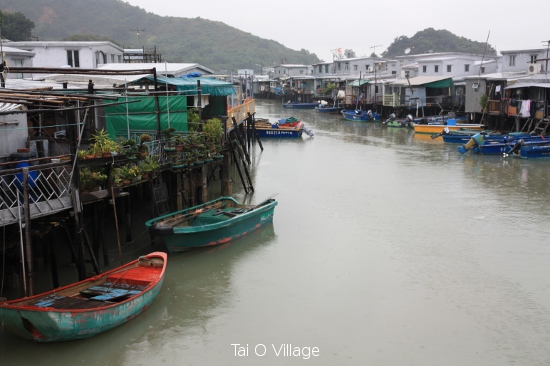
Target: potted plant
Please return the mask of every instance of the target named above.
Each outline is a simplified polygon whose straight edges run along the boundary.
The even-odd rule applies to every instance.
[[[138,147],[135,140],[131,139],[122,139],[119,144],[120,144],[121,149],[124,153],[128,159],[134,159],[136,158],[136,154],[138,151]]]
[[[86,150],[78,150],[77,153],[77,157],[80,161],[81,160],[85,159],[87,154],[88,154],[88,151]]]
[[[175,128],[170,127],[161,131],[161,134],[163,138],[163,140],[169,147],[173,142],[173,135],[174,137]]]
[[[213,152],[217,151],[221,145],[221,139],[223,135],[223,130],[222,121],[216,117],[211,119],[207,120],[203,126],[203,132],[205,141],[208,148]]]
[[[152,141],[152,137],[148,134],[144,133],[140,135],[140,143],[138,146],[138,151],[141,155],[142,158],[148,156],[149,154],[149,146],[145,143],[149,143]]]
[[[116,151],[117,149],[116,143],[112,140],[110,138],[106,131],[103,129],[98,131],[94,134],[92,134],[92,140],[94,141],[91,147],[95,152],[96,157],[101,155],[102,156],[110,156],[112,151]]]

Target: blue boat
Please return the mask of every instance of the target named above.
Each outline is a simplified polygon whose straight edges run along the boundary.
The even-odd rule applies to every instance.
[[[379,121],[380,119],[380,114],[374,113],[371,112],[373,111],[353,110],[342,110],[341,112],[345,119],[351,121],[365,122],[370,121]]]
[[[521,141],[522,144],[530,144],[528,145],[546,143],[549,141],[544,136],[538,135],[523,134],[513,135],[488,135],[481,133],[479,133],[472,136],[467,143],[463,144],[458,147],[459,152],[464,153],[471,149],[472,149],[474,153],[487,155],[490,154],[504,154],[509,153],[515,143]]]
[[[328,105],[327,101],[321,100],[318,105],[315,109],[317,112],[322,113],[340,113],[343,109],[343,108],[340,104],[336,106],[336,102],[333,106]]]
[[[305,128],[304,123],[293,117],[284,119],[280,119],[276,122],[272,123],[267,119],[256,119],[254,126],[259,138],[300,138],[305,131],[309,136],[313,136],[313,132]],[[252,134],[252,129],[250,129],[250,133]]]
[[[288,103],[284,103],[283,106],[284,108],[303,109],[313,109],[318,106],[318,103],[316,102],[309,102],[305,103],[295,102],[286,102]]]
[[[550,140],[541,141],[537,142],[531,142],[520,139],[516,143],[511,149],[508,154],[518,158],[527,158],[525,159],[534,158],[550,158]]]
[[[320,113],[339,113],[342,111],[343,107],[339,106],[324,106],[320,107],[316,107],[315,110]]]

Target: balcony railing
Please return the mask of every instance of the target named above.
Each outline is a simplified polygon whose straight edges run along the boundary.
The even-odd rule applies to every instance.
[[[35,160],[12,162],[20,167],[11,168],[9,164],[2,163],[0,173],[0,227],[24,220],[24,210],[25,202],[29,203],[29,211],[31,219],[53,214],[68,209],[72,207],[69,185],[71,177],[72,166],[70,161],[64,161],[56,162],[60,159],[52,159],[53,163],[25,166],[21,166],[35,163],[37,159]]]

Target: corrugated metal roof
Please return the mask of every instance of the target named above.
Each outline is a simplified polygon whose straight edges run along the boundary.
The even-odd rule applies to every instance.
[[[522,88],[529,87],[550,88],[550,83],[532,82],[518,82],[504,88],[505,90],[508,89]]]
[[[5,112],[14,110],[18,110],[22,109],[23,106],[21,104],[7,103],[0,103],[0,112]]]
[[[201,77],[197,78],[168,78],[160,76],[157,76],[157,82],[160,83],[175,86],[178,91],[185,92],[192,92],[193,94],[197,94],[197,81],[200,80],[202,94],[208,94],[212,96],[224,96],[236,94],[233,84],[223,81],[217,79]],[[153,76],[147,76],[142,79],[147,79],[154,82]]]

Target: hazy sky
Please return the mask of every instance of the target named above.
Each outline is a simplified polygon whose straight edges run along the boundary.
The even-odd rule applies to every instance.
[[[398,36],[412,37],[417,32],[430,27],[437,30],[445,29],[458,36],[483,43],[487,41],[498,51],[546,47],[550,36],[550,28],[548,24],[550,12],[550,0],[515,1],[461,0],[455,1],[427,0],[407,1],[401,0],[371,1],[359,0],[337,1],[320,0],[316,1],[290,0],[265,1],[221,0],[198,1],[150,0],[125,0],[130,4],[159,15],[187,18],[199,17],[220,22],[260,37],[273,40],[295,50],[305,49],[326,61],[332,61],[332,50],[339,48],[354,50],[357,56],[370,55],[374,49],[379,56]]]

